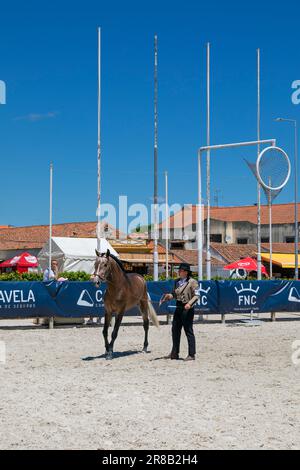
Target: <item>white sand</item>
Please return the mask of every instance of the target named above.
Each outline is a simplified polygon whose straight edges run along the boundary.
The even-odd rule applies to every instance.
[[[111,363],[100,357],[104,350],[102,337],[99,328],[87,328],[44,330],[0,330],[0,339],[6,343],[7,359],[5,364],[0,364],[1,395],[0,412],[0,449],[207,449],[211,448],[234,449],[245,448],[268,449],[300,449],[300,366],[295,366],[291,359],[293,342],[300,339],[300,321],[267,323],[255,328],[240,326],[214,324],[196,325],[195,329],[199,354],[195,363],[156,360],[170,351],[170,326],[163,326],[158,330],[151,326],[150,335],[151,354],[139,354],[143,339],[142,326],[122,326],[116,345],[115,351],[129,354],[119,355]],[[186,341],[183,335],[182,357],[186,355]]]

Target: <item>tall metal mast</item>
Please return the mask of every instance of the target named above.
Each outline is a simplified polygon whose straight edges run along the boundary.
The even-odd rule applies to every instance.
[[[158,217],[158,112],[157,108],[158,94],[158,59],[157,38],[157,34],[154,37],[154,250],[153,255],[154,281],[158,282]]]
[[[166,248],[166,278],[168,281],[169,277],[169,210],[168,189],[168,173],[166,170],[165,175],[165,196],[166,216],[165,220],[166,220],[165,224],[165,228]]]
[[[207,274],[207,280],[211,280],[211,257],[210,236],[211,222],[210,218],[211,214],[211,203],[210,199],[211,185],[210,179],[211,175],[211,169],[210,150],[208,150],[207,155]],[[210,144],[210,43],[207,44],[207,146],[211,145]]]
[[[96,232],[97,236],[97,247],[98,251],[101,251],[101,28],[98,28],[98,130],[97,153],[97,166],[98,164],[97,171],[97,228]]]
[[[257,266],[258,272],[257,270],[258,277],[257,275],[258,280],[262,280],[262,274],[261,270],[262,266],[261,255],[261,186],[258,181],[257,190],[257,223]],[[260,141],[260,137],[261,113],[260,86],[260,49],[257,49],[257,140]],[[260,154],[260,144],[258,144],[257,151],[258,158]]]

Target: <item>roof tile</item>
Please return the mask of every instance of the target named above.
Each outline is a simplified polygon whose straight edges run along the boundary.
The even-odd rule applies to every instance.
[[[49,238],[49,225],[40,225],[38,226],[17,227],[3,228],[0,231],[0,249],[4,250],[6,249],[41,248]],[[75,223],[57,224],[53,225],[53,236],[57,237],[92,238],[96,237],[96,222],[79,222]],[[120,238],[120,232],[106,223],[102,225],[108,225],[109,231],[112,235],[112,238]]]
[[[255,225],[257,224],[257,206],[251,206],[229,207],[211,207],[211,219],[226,222],[248,222]],[[170,228],[183,228],[191,225],[197,223],[197,206],[186,206],[184,209],[170,217]],[[294,221],[295,208],[294,204],[273,204],[272,211],[273,225],[292,224]],[[269,208],[266,204],[261,207],[261,222],[264,226],[269,224]],[[207,209],[205,206],[204,211],[204,220],[207,220]],[[165,227],[165,223],[163,222],[160,227]],[[299,211],[300,209],[300,203],[299,205]]]

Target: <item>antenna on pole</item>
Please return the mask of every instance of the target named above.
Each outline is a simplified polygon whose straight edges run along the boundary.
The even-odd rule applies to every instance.
[[[99,26],[98,31],[98,130],[97,153],[97,227],[96,231],[97,237],[97,247],[98,251],[101,251],[101,190],[101,29]]]
[[[158,222],[157,218],[158,214],[158,113],[157,109],[158,93],[158,57],[157,38],[157,34],[154,37],[154,250],[153,255],[154,281],[157,282],[158,280]]]

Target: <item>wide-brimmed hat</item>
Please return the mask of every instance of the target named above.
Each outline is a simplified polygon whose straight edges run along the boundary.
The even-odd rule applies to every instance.
[[[191,266],[187,263],[181,263],[179,267],[179,271],[181,270],[185,271],[189,273],[191,273]]]

